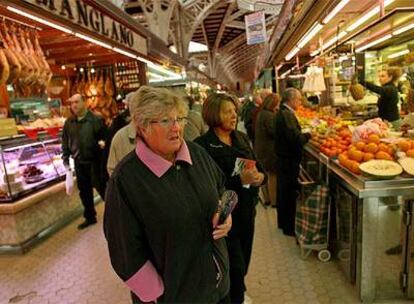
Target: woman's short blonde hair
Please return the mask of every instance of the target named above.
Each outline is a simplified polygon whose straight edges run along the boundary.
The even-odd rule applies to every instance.
[[[232,102],[235,106],[237,111],[238,103],[235,97],[228,94],[222,93],[213,93],[208,96],[203,105],[202,116],[205,122],[208,126],[212,128],[220,126],[222,122],[220,118],[220,112],[222,104],[226,102]]]
[[[140,135],[140,128],[147,128],[152,120],[160,119],[175,109],[181,116],[188,116],[188,106],[182,97],[165,88],[159,88],[147,86],[141,86],[133,95],[130,100],[132,112],[131,116],[137,130],[138,135]]]

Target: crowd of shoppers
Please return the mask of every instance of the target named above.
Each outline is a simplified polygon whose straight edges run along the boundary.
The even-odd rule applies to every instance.
[[[266,203],[277,206],[278,224],[286,235],[294,235],[294,215],[299,165],[303,146],[310,136],[302,133],[294,112],[301,101],[301,92],[292,88],[286,89],[281,100],[278,94],[256,94],[254,104],[242,112],[250,130],[250,137],[237,130],[238,118],[238,99],[226,93],[211,93],[203,103],[201,113],[195,108],[189,110],[195,102],[190,98],[183,98],[166,89],[144,86],[126,96],[127,110],[118,117],[119,123],[114,124],[106,131],[100,118],[88,111],[80,95],[74,95],[69,100],[73,116],[65,124],[63,132],[63,162],[68,165],[70,155],[74,158],[80,196],[85,209],[85,220],[78,228],[82,229],[97,222],[93,201],[93,185],[105,201],[104,226],[111,262],[115,271],[130,289],[133,303],[159,302],[172,303],[188,302],[197,303],[246,303],[245,277],[248,272],[253,244],[256,208],[261,186]],[[225,189],[236,191],[238,202],[231,215],[219,224],[220,198]],[[106,193],[103,174],[99,180],[97,170],[101,155],[107,155],[105,166],[110,177]]]

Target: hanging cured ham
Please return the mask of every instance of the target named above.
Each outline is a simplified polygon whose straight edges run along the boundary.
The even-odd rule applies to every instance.
[[[8,80],[10,71],[9,70],[9,66],[8,61],[4,53],[3,49],[0,49],[0,85],[2,85],[6,84],[7,80]]]
[[[113,88],[113,83],[111,77],[110,72],[108,71],[105,84],[105,93],[109,96],[113,96],[115,93],[114,86]]]
[[[0,32],[0,38],[2,42],[4,48],[2,49],[5,56],[7,60],[9,67],[9,76],[7,80],[7,83],[13,83],[17,80],[20,75],[21,71],[21,65],[19,61],[3,36],[1,29]]]

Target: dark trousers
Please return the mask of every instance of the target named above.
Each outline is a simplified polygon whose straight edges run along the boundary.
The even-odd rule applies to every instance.
[[[227,243],[230,267],[230,303],[244,303],[244,293],[246,288],[244,279],[248,271],[252,252],[254,229],[255,210],[253,208],[251,217],[247,223],[240,222],[239,224],[236,218],[237,214],[234,215],[233,223],[234,231],[230,231],[228,238],[226,239]],[[236,225],[241,227],[234,227]]]
[[[100,164],[92,162],[75,162],[75,169],[80,198],[82,203],[84,207],[84,211],[83,216],[88,221],[92,221],[96,219],[96,213],[94,205],[93,188],[95,187],[102,199],[104,199],[105,193],[105,184],[101,180],[98,169]]]
[[[295,234],[295,225],[296,203],[299,187],[298,180],[300,163],[296,160],[284,159],[278,159],[276,166],[277,176],[278,176],[277,189],[277,212],[278,228],[282,229],[283,233],[287,235],[294,236]]]

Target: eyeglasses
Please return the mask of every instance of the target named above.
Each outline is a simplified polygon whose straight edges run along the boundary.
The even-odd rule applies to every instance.
[[[152,124],[159,124],[163,127],[167,128],[171,128],[175,123],[177,123],[181,126],[184,126],[187,122],[187,117],[178,117],[174,119],[164,118],[166,119],[157,120],[153,120],[149,122]]]

